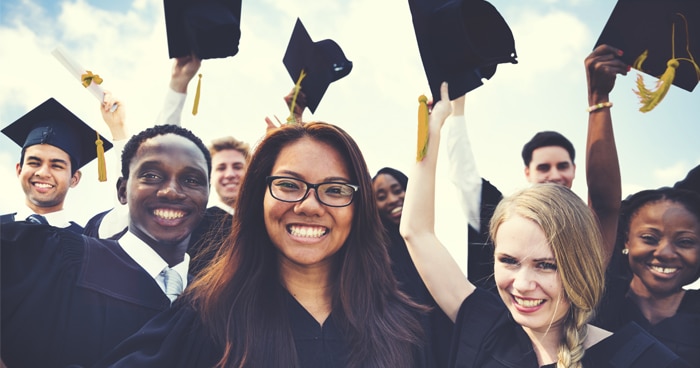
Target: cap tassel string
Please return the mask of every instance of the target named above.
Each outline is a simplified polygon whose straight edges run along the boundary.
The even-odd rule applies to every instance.
[[[95,142],[96,146],[97,157],[98,167],[98,179],[101,183],[107,181],[106,165],[105,158],[104,145],[99,134],[96,131],[97,139]]]
[[[198,107],[200,99],[201,85],[202,74],[200,72],[198,75],[198,79],[194,101],[192,112],[192,115],[197,115],[198,111]]]
[[[301,82],[307,75],[304,69],[302,69],[299,76],[294,88],[294,93],[290,107],[290,114],[286,121],[287,121],[287,124],[298,123],[295,118],[294,111],[295,110],[297,97],[301,89]]]
[[[639,110],[644,113],[651,111],[662,101],[670,88],[675,77],[676,71],[681,61],[689,61],[694,67],[699,81],[700,79],[700,67],[699,67],[690,51],[690,46],[687,19],[680,13],[676,13],[682,18],[685,23],[686,35],[686,48],[689,58],[675,58],[675,22],[672,26],[672,57],[667,63],[667,68],[657,81],[655,90],[648,89],[644,84],[643,77],[639,73],[637,77],[637,86],[638,90],[634,91],[637,95],[642,105]],[[642,70],[642,65],[646,59],[649,51],[645,50],[634,62],[633,67],[638,70]]]
[[[418,116],[417,150],[416,160],[421,161],[425,156],[427,152],[428,142],[428,135],[429,113],[427,103],[427,98],[425,95],[421,95],[418,100],[419,101]]]

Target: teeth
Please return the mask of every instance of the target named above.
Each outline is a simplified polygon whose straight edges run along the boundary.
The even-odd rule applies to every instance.
[[[661,273],[668,274],[676,272],[678,269],[679,268],[669,267],[664,267],[654,266],[650,266],[652,269],[656,271]]]
[[[169,220],[176,219],[184,217],[185,213],[182,211],[173,210],[169,209],[155,209],[153,212],[154,215],[161,218]]]
[[[516,297],[514,297],[516,303],[524,307],[531,308],[531,307],[535,307],[544,303],[544,300],[540,299],[535,300],[527,299],[523,299]]]
[[[398,206],[400,207],[397,207],[391,210],[391,214],[395,214],[401,212],[402,210],[402,206]]]
[[[326,234],[327,230],[325,227],[308,227],[294,226],[290,226],[289,229],[290,234],[294,236],[310,238],[318,238]]]
[[[34,186],[41,188],[52,188],[53,186],[53,185],[42,183],[34,183]]]

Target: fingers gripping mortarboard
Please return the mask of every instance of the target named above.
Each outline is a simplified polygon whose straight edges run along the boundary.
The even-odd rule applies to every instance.
[[[700,1],[694,0],[619,0],[612,12],[596,44],[607,44],[623,51],[622,60],[635,69],[660,79],[656,91],[649,91],[645,86],[640,75],[636,85],[643,105],[641,111],[649,111],[661,100],[671,84],[691,92],[700,81],[700,69],[698,55],[700,55]]]
[[[56,147],[67,153],[70,157],[72,171],[78,170],[98,156],[98,150],[105,152],[111,148],[112,144],[61,104],[55,98],[50,98],[3,129],[1,131],[23,149],[38,144],[48,144]]]
[[[338,80],[349,74],[352,69],[352,62],[347,60],[343,52],[337,43],[329,39],[313,42],[301,21],[297,18],[283,61],[290,76],[294,83],[298,83],[302,75],[300,86],[306,97],[307,106],[312,113],[315,111],[330,83]]]
[[[241,34],[240,30],[241,0],[164,0],[165,19],[169,53],[170,58],[182,57],[194,54],[200,59],[223,58],[236,55]]]
[[[443,81],[448,82],[450,99],[455,99],[482,85],[482,78],[489,79],[495,74],[497,63],[517,63],[513,35],[506,22],[492,4],[482,0],[451,0],[439,2],[428,0],[409,0],[417,42],[426,75],[434,99],[440,99],[440,86]]]

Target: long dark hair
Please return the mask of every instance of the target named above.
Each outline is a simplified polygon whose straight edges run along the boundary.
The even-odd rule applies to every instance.
[[[415,365],[414,358],[421,342],[421,328],[416,315],[418,307],[399,291],[392,273],[366,163],[356,143],[345,131],[333,125],[318,122],[301,125],[286,125],[269,133],[256,148],[242,184],[230,235],[223,244],[215,261],[189,289],[188,298],[201,313],[203,323],[224,351],[218,367],[295,367],[299,364],[289,322],[284,307],[284,293],[281,288],[276,249],[265,230],[263,200],[266,192],[265,177],[269,175],[281,150],[288,145],[306,137],[333,146],[344,159],[350,173],[350,180],[361,187],[355,197],[352,229],[343,247],[338,251],[332,282],[334,286],[332,305],[334,320],[340,326],[349,345],[348,367],[407,367]]]

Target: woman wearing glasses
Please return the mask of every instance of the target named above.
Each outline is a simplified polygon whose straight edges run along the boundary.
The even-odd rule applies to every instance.
[[[191,286],[170,311],[161,314],[115,350],[98,366],[247,367],[421,367],[423,359],[423,335],[418,319],[423,310],[398,290],[391,268],[366,164],[356,143],[340,128],[324,123],[310,123],[302,125],[288,125],[269,131],[253,156],[241,189],[232,231],[213,263]]]

